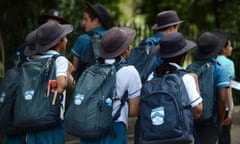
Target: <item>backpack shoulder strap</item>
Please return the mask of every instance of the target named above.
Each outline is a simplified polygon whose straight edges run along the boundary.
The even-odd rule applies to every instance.
[[[121,97],[120,102],[121,102],[120,105],[119,109],[117,111],[113,117],[113,121],[117,120],[119,117],[121,113],[121,110],[128,98],[128,91],[125,91],[124,95]],[[116,63],[116,71],[120,70],[121,68],[128,65],[126,61],[125,60],[121,60],[117,65]],[[119,99],[115,99],[113,100],[117,100]]]
[[[149,38],[144,39],[138,44],[141,45],[148,45],[146,44],[151,45],[153,45],[151,46],[158,44],[158,42],[156,38],[155,37],[151,37]]]

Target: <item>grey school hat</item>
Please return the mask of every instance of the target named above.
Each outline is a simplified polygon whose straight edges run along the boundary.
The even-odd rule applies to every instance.
[[[196,48],[193,52],[193,56],[197,59],[201,60],[202,59],[206,59],[215,57],[220,51],[223,48],[217,37],[214,33],[209,32],[206,32],[202,33],[196,43],[197,43],[197,47]]]
[[[36,45],[35,47],[36,43],[36,34],[38,29],[35,29],[35,30],[29,33],[28,34],[25,39],[26,48],[24,50],[24,54],[27,56],[31,56],[35,54],[36,54]]]
[[[133,29],[128,27],[114,27],[105,32],[105,33],[102,37],[100,45],[99,53],[100,57],[105,58],[114,58],[121,55],[128,47],[131,44],[135,37],[136,33],[137,32]]]
[[[39,25],[40,25],[44,24],[47,20],[49,18],[55,19],[60,21],[61,24],[68,24],[70,23],[66,21],[63,17],[63,16],[62,12],[55,9],[50,9],[46,10],[39,18],[38,21]]]
[[[196,45],[193,41],[187,40],[185,40],[182,34],[178,32],[174,32],[170,33],[163,35],[162,39],[159,41],[159,45],[158,46],[154,48],[153,54],[162,58],[170,58],[178,56],[188,51],[196,46]]]
[[[73,26],[69,24],[62,25],[52,21],[51,21],[42,25],[37,29],[36,34],[35,46],[34,48],[28,47],[24,50],[24,54],[29,56],[32,55],[36,54],[40,54],[48,50],[54,46],[65,36],[73,31]]]
[[[90,9],[96,14],[100,21],[103,25],[104,27],[108,27],[109,21],[110,23],[111,16],[110,14],[104,6],[98,3],[98,4],[93,5],[88,2],[86,2],[87,5],[89,9]]]
[[[169,27],[170,26],[171,26],[182,23],[183,22],[185,21],[181,20],[180,20],[176,12],[177,11],[171,10],[166,10],[168,11],[164,11],[157,14],[156,18],[156,22],[152,27],[153,30],[157,30]]]

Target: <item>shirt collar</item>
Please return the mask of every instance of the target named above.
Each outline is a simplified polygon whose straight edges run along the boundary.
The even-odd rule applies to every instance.
[[[179,70],[183,69],[183,67],[182,67],[176,63],[169,62],[170,65],[174,66]]]
[[[97,27],[93,29],[90,33],[90,34],[100,32],[106,31],[106,28],[104,27]]]

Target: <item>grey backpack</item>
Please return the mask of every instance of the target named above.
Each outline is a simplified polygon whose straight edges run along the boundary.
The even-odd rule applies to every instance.
[[[20,84],[17,90],[17,94],[14,111],[14,125],[22,129],[29,131],[36,131],[48,129],[55,126],[61,122],[60,115],[60,110],[62,98],[62,94],[58,94],[56,88],[57,87],[56,80],[56,72],[55,59],[60,55],[55,55],[49,58],[35,59],[31,59],[30,61],[26,62],[21,65]]]
[[[66,112],[64,123],[64,127],[67,132],[72,135],[79,137],[83,139],[97,139],[107,135],[112,131],[112,123],[119,115],[121,107],[119,108],[117,116],[112,117],[112,107],[114,91],[116,79],[116,71],[120,68],[122,64],[117,65],[109,64],[95,64],[86,69],[81,76],[77,82],[73,98]],[[124,100],[122,100],[121,104],[125,103],[126,98],[124,96]]]
[[[189,72],[197,74],[198,78],[198,81],[200,90],[200,94],[203,99],[203,108],[202,113],[199,120],[204,120],[208,119],[213,116],[214,112],[214,105],[215,101],[214,92],[214,85],[213,68],[213,64],[215,63],[200,61],[196,61],[188,66],[186,70]]]

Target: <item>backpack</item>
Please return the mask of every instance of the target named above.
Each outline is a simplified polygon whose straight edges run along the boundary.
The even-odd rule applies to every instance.
[[[0,133],[3,134],[11,135],[15,135],[25,132],[21,130],[22,129],[17,128],[13,125],[14,115],[14,106],[17,94],[17,90],[20,79],[20,70],[21,70],[19,65],[16,65],[6,71],[5,75],[1,83],[0,92]]]
[[[60,110],[62,98],[62,94],[58,94],[56,89],[57,85],[56,78],[56,70],[55,61],[59,55],[53,55],[52,57],[37,59],[33,59],[29,61],[22,64],[21,67],[21,75],[19,87],[17,91],[17,95],[14,109],[14,125],[18,127],[27,131],[32,131],[45,130],[55,126],[61,122],[60,115]]]
[[[150,74],[150,73],[154,71],[154,70],[157,65],[156,60],[157,62],[157,57],[153,55],[152,54],[152,49],[158,44],[157,40],[153,37],[146,39],[140,42],[140,44],[136,47],[132,49],[129,58],[127,59],[127,63],[130,65],[134,65],[137,70],[138,71],[142,82],[145,82]]]
[[[89,35],[91,38],[90,47],[86,49],[84,60],[84,61],[79,64],[77,72],[75,76],[75,79],[78,80],[83,71],[88,67],[96,63],[99,57],[99,46],[101,41],[102,35],[103,34],[97,33],[92,33],[94,34],[89,34]]]
[[[203,99],[203,109],[200,117],[199,120],[204,120],[208,119],[212,117],[214,113],[214,105],[215,101],[214,94],[214,83],[213,68],[213,64],[215,63],[211,62],[198,61],[189,65],[186,69],[189,72],[197,74],[198,78],[199,87],[200,91],[200,94]]]
[[[76,85],[74,93],[73,98],[66,112],[64,120],[64,127],[66,131],[70,134],[74,136],[80,137],[82,139],[98,139],[105,136],[113,131],[112,126],[112,122],[117,119],[120,115],[120,110],[125,103],[127,98],[127,93],[121,100],[121,105],[114,116],[112,118],[112,108],[114,91],[116,79],[116,71],[126,64],[95,64],[86,69],[81,76],[78,81]]]
[[[22,43],[17,49],[17,50],[11,59],[11,63],[8,68],[9,69],[10,69],[15,66],[19,64],[23,63],[27,61],[27,57],[24,53],[24,49],[26,48],[26,43]]]
[[[181,77],[187,72],[183,71],[177,71],[176,73],[166,74],[160,77],[155,77],[151,80],[147,82],[143,85],[142,92],[142,96],[140,104],[140,111],[137,122],[137,126],[138,130],[136,131],[137,143],[140,144],[178,144],[191,143],[193,139],[193,114],[192,109],[188,95],[185,86]]]

